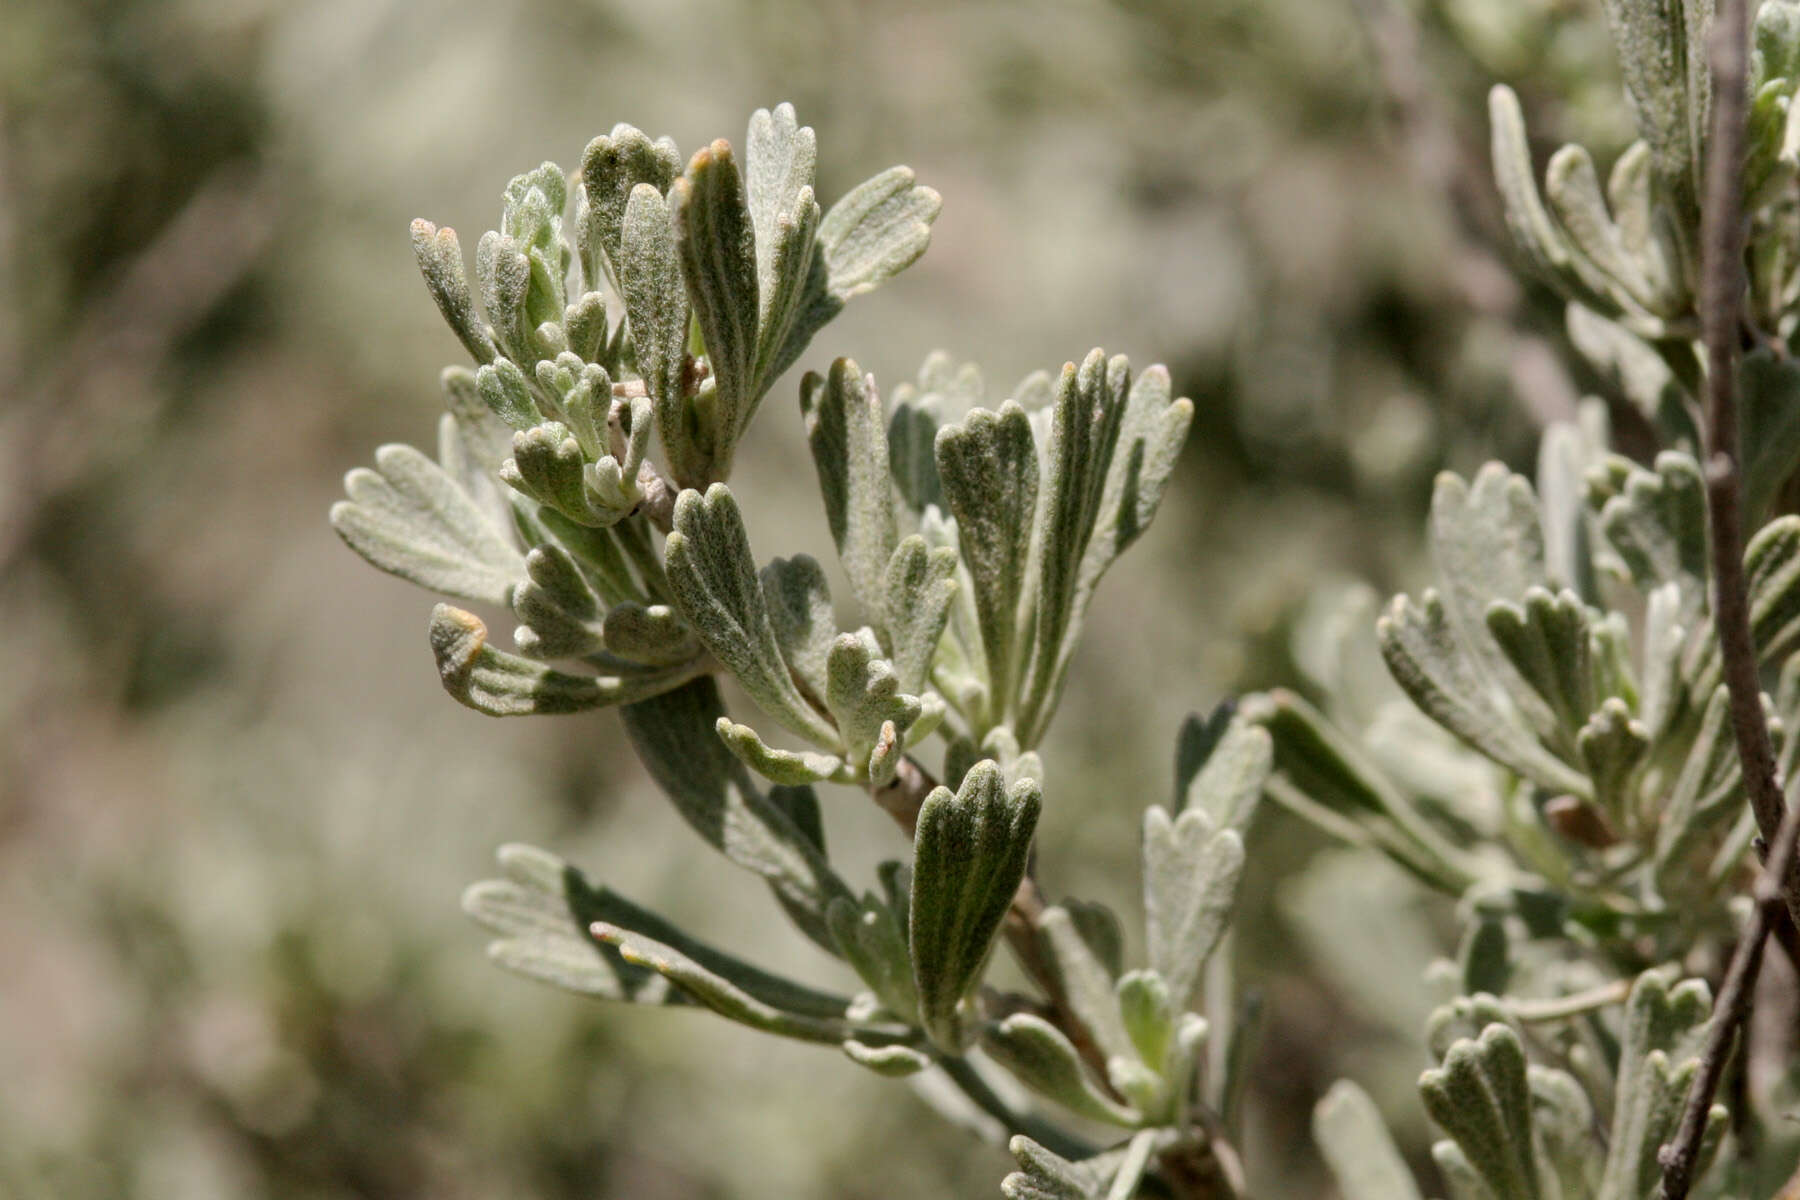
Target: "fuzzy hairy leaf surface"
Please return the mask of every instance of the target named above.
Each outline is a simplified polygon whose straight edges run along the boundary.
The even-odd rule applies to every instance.
[[[878,623],[889,618],[887,572],[898,538],[883,407],[872,376],[865,376],[850,359],[837,359],[824,377],[809,372],[802,380],[800,404],[833,540],[857,598]]]
[[[1506,1025],[1489,1025],[1476,1040],[1460,1039],[1449,1048],[1441,1067],[1423,1073],[1419,1086],[1428,1113],[1449,1135],[1496,1200],[1542,1200],[1534,1145],[1525,1053],[1518,1036]]]
[[[807,935],[829,948],[833,945],[825,925],[828,908],[836,899],[854,896],[831,868],[816,839],[795,823],[791,815],[761,792],[715,731],[725,714],[715,681],[708,675],[623,710],[621,715],[637,755],[686,821],[709,843],[734,862],[764,877]]]
[[[407,445],[389,444],[376,451],[376,469],[357,468],[345,477],[348,499],[332,506],[331,522],[342,539],[372,565],[434,591],[476,602],[507,605],[513,589],[525,576],[525,561],[510,537],[455,479],[423,453]]]
[[[542,663],[495,649],[489,642],[486,626],[472,614],[441,603],[433,608],[428,635],[444,688],[460,703],[492,717],[569,713],[644,700],[677,687],[695,674],[694,663],[665,668],[638,668],[610,675],[573,675],[551,669]]]
[[[921,1022],[936,1044],[958,1053],[963,1041],[957,1009],[979,978],[1001,922],[1023,877],[1041,804],[1036,780],[1021,780],[1008,787],[994,762],[982,761],[969,770],[955,793],[941,786],[927,797],[918,815],[910,913],[910,941]]]
[[[1144,898],[1150,966],[1166,981],[1175,1008],[1186,1008],[1199,982],[1203,967],[1224,934],[1235,906],[1244,863],[1242,835],[1231,829],[1217,829],[1205,809],[1190,808],[1174,819],[1160,806],[1151,806],[1145,813],[1143,857]]]
[[[749,542],[735,499],[723,484],[715,484],[704,494],[685,490],[676,501],[673,530],[665,541],[665,566],[677,609],[717,659],[731,671],[761,709],[791,731],[831,751],[840,748],[836,731],[805,699],[795,685],[781,649],[751,553]]]
[[[1358,1085],[1345,1079],[1336,1082],[1313,1110],[1312,1133],[1345,1200],[1423,1200],[1420,1191],[1372,1099]]]

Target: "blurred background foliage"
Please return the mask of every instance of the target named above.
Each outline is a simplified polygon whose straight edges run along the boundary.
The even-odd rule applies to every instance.
[[[494,723],[443,697],[424,641],[426,598],[357,562],[325,525],[341,476],[385,440],[431,442],[438,367],[461,356],[416,277],[405,222],[418,215],[474,233],[492,224],[505,179],[547,158],[571,165],[589,137],[624,119],[693,149],[783,98],[820,132],[822,197],[902,160],[947,201],[926,259],[818,338],[803,365],[848,352],[891,385],[936,347],[983,364],[993,389],[1099,346],[1170,365],[1200,416],[1162,522],[1102,591],[1052,753],[1040,852],[1048,885],[1132,909],[1137,812],[1166,792],[1179,719],[1250,686],[1306,684],[1289,635],[1320,586],[1357,578],[1384,590],[1413,583],[1431,474],[1496,456],[1528,464],[1537,427],[1592,385],[1563,367],[1560,304],[1515,280],[1488,176],[1482,96],[1495,79],[1520,88],[1538,136],[1617,150],[1628,128],[1597,4],[1518,0],[746,0],[10,0],[0,51],[0,968],[0,1194],[25,1198],[422,1197],[835,1198],[995,1194],[1004,1156],[942,1126],[906,1091],[821,1052],[683,1013],[601,1008],[494,971],[455,903],[503,840],[547,845],[708,937],[819,978],[826,961],[775,921],[749,878],[718,872],[632,764],[614,715]],[[1306,1131],[1311,1102],[1341,1073],[1369,1085],[1418,1154],[1425,1134],[1411,1091],[1428,993],[1411,981],[1450,946],[1445,918],[1375,860],[1329,852],[1272,813],[1256,833],[1236,965],[1268,1001],[1249,1152],[1260,1195],[1327,1195]],[[797,371],[758,421],[738,481],[760,553],[826,550],[794,402]],[[827,818],[852,867],[902,852],[886,820],[846,790]]]

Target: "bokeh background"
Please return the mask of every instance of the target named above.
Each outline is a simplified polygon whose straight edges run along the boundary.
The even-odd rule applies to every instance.
[[[361,564],[325,523],[342,476],[385,440],[432,441],[439,367],[461,355],[418,281],[405,229],[419,215],[474,235],[494,223],[505,179],[546,159],[573,165],[587,139],[624,119],[693,149],[784,98],[820,133],[822,199],[899,160],[946,197],[931,252],[820,335],[802,365],[847,353],[891,383],[938,347],[983,364],[994,390],[1098,346],[1169,364],[1200,417],[1160,522],[1105,585],[1053,739],[1041,854],[1046,883],[1135,912],[1137,812],[1166,794],[1179,720],[1249,687],[1307,684],[1290,635],[1321,589],[1361,580],[1383,590],[1418,581],[1418,532],[1432,472],[1497,456],[1528,465],[1538,425],[1568,411],[1590,381],[1568,373],[1557,304],[1514,276],[1487,175],[1483,94],[1498,79],[1525,93],[1534,133],[1616,149],[1628,129],[1597,3],[1568,0],[444,0],[8,0],[0,27],[0,1196],[39,1198],[874,1198],[996,1195],[1006,1156],[940,1124],[911,1093],[816,1048],[764,1039],[701,1014],[602,1007],[500,973],[456,903],[504,840],[543,844],[715,941],[841,987],[833,965],[787,930],[755,880],[721,869],[646,783],[611,714],[499,723],[443,696],[424,639],[428,597]],[[1445,918],[1375,861],[1346,857],[1274,815],[1257,826],[1237,966],[1268,1006],[1250,1113],[1251,1174],[1262,1196],[1328,1195],[1305,1129],[1312,1102],[1343,1072],[1375,1089],[1415,1157],[1426,1136],[1409,1092],[1428,995],[1413,981],[1449,945]],[[828,548],[796,416],[797,371],[758,418],[738,480],[759,555]],[[828,795],[830,838],[856,870],[906,849],[865,801]]]

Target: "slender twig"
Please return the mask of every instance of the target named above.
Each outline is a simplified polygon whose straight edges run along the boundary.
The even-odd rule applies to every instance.
[[[1095,1146],[1032,1114],[1018,1112],[1000,1096],[970,1062],[963,1058],[945,1057],[938,1060],[945,1073],[965,1096],[983,1112],[1000,1124],[1008,1135],[1024,1134],[1061,1157],[1079,1160],[1093,1156],[1098,1151]]]
[[[674,509],[679,489],[667,479],[653,463],[646,459],[641,465],[638,474],[638,485],[643,498],[639,509],[661,533],[667,534],[672,530]]]
[[[1738,422],[1735,375],[1740,336],[1740,300],[1744,287],[1741,182],[1747,100],[1748,17],[1746,0],[1720,0],[1712,34],[1712,122],[1702,220],[1702,319],[1707,355],[1707,481],[1714,581],[1714,623],[1723,662],[1743,782],[1764,839],[1765,869],[1754,886],[1755,908],[1727,969],[1708,1030],[1705,1048],[1674,1139],[1658,1155],[1664,1171],[1658,1195],[1663,1200],[1684,1200],[1691,1187],[1712,1103],[1748,1007],[1776,907],[1785,903],[1791,913],[1800,913],[1793,881],[1800,806],[1788,811],[1782,795],[1762,704],[1755,649],[1750,630],[1740,522]]]
[[[1708,365],[1706,385],[1707,485],[1713,579],[1713,614],[1745,789],[1765,845],[1772,844],[1786,810],[1762,702],[1756,651],[1750,628],[1741,521],[1738,408],[1735,381],[1740,338],[1740,303],[1744,287],[1741,185],[1746,101],[1748,36],[1745,0],[1723,0],[1716,13],[1713,43],[1714,101],[1702,230],[1702,318]],[[1791,911],[1800,924],[1800,893],[1783,877]]]
[[[1508,1013],[1522,1023],[1538,1023],[1567,1019],[1625,1002],[1629,995],[1632,980],[1619,980],[1586,991],[1549,999],[1514,1001],[1508,1005]]]

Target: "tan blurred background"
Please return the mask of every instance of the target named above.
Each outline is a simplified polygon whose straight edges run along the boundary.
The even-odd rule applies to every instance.
[[[946,197],[928,256],[820,335],[802,365],[848,353],[891,384],[937,347],[982,363],[994,390],[1098,346],[1168,363],[1201,415],[1161,521],[1105,587],[1053,741],[1041,854],[1049,886],[1111,901],[1134,922],[1136,812],[1165,794],[1179,719],[1243,688],[1297,680],[1286,633],[1314,586],[1346,578],[1407,583],[1431,472],[1497,455],[1529,462],[1534,422],[1571,404],[1555,304],[1513,281],[1486,180],[1481,94],[1498,77],[1526,88],[1535,130],[1615,144],[1625,129],[1597,9],[1549,0],[1145,0],[909,0],[485,0],[9,0],[0,16],[0,1195],[27,1200],[400,1197],[853,1198],[996,1195],[1006,1156],[941,1125],[907,1090],[816,1048],[776,1042],[695,1013],[604,1008],[492,969],[456,901],[503,840],[544,844],[717,942],[839,987],[839,970],[786,929],[754,880],[721,869],[647,785],[610,714],[499,723],[460,709],[440,692],[424,639],[428,597],[363,565],[325,524],[343,474],[387,440],[432,441],[438,369],[461,354],[420,285],[404,230],[419,215],[475,236],[495,221],[505,179],[546,159],[573,165],[587,139],[623,119],[692,149],[783,99],[819,131],[822,199],[899,160]],[[1345,1070],[1374,1086],[1416,1151],[1412,979],[1443,932],[1373,865],[1317,858],[1315,840],[1271,820],[1258,828],[1239,962],[1272,1014],[1252,1101],[1252,1174],[1263,1196],[1326,1194],[1305,1136],[1310,1103]],[[798,371],[758,420],[738,479],[759,556],[826,548],[794,406]],[[906,849],[856,795],[826,795],[831,841],[855,872]],[[1328,949],[1377,946],[1392,994],[1354,996]]]

